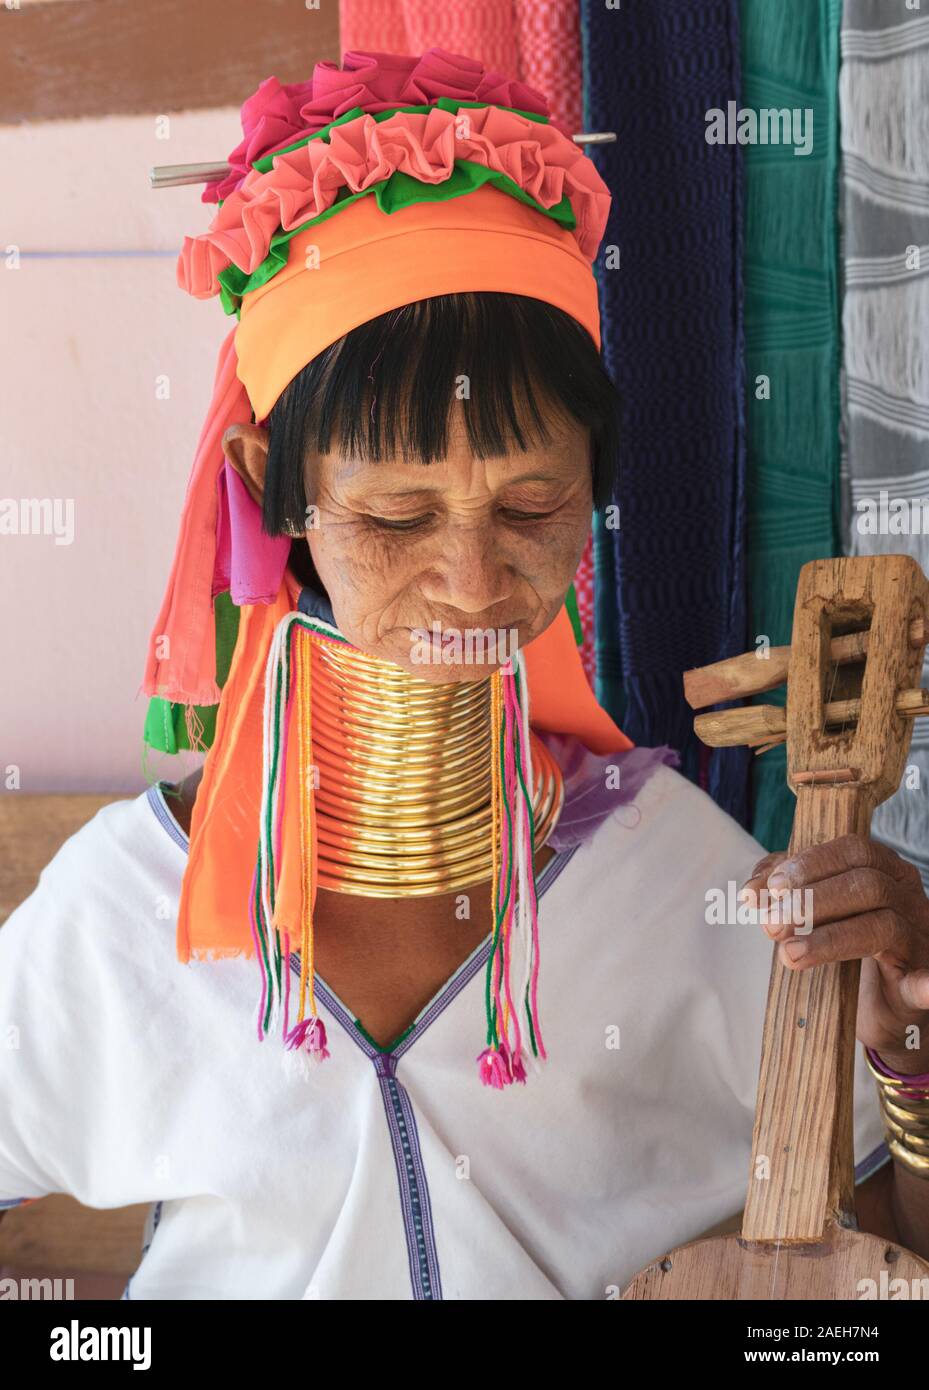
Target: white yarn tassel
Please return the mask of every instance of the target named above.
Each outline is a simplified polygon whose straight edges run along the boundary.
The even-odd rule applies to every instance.
[[[526,832],[529,822],[527,805],[521,791],[517,784],[516,807],[516,857],[518,880],[518,896],[514,922],[515,939],[511,956],[511,970],[521,975],[517,1000],[521,1032],[521,1054],[523,1061],[539,1069],[537,1060],[527,1042],[528,1034],[528,1018],[523,1007],[532,974],[533,954],[530,875],[533,871],[531,852],[526,846]],[[523,775],[530,798],[534,800],[534,776],[532,764],[529,721],[529,689],[524,655],[520,650],[515,658],[519,677],[517,706],[519,711]],[[522,961],[518,972],[517,961]]]
[[[283,736],[286,713],[287,681],[289,666],[287,658],[290,629],[299,614],[291,612],[281,619],[274,631],[266,664],[263,718],[263,745],[262,798],[259,834],[262,868],[260,891],[265,920],[270,929],[272,918],[271,900],[272,844],[284,774],[281,755],[272,784],[271,767],[271,750],[275,745],[283,754]],[[274,865],[275,876],[279,876],[280,868]]]

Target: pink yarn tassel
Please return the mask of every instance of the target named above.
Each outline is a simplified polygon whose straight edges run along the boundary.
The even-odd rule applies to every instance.
[[[524,834],[530,866],[528,877],[530,900],[532,946],[532,957],[529,1010],[531,1015],[535,1042],[540,1057],[545,1060],[547,1056],[542,1037],[539,1017],[537,996],[540,962],[540,951],[538,917],[538,905],[535,882],[534,868],[532,860],[532,843],[527,819],[524,826]]]
[[[505,676],[503,681],[507,728],[506,748],[507,796],[513,823],[514,854],[508,867],[510,876],[510,900],[508,910],[507,931],[503,967],[504,989],[511,1022],[514,1030],[513,1053],[518,1060],[522,1048],[522,1041],[518,1015],[518,1010],[514,1007],[511,990],[512,935],[515,920],[519,879],[516,846],[519,830],[517,818],[517,802],[520,795],[516,762],[516,742],[521,736],[519,712],[515,691],[515,680],[510,662],[509,674]],[[510,1042],[507,1036],[503,1041],[506,1046]]]
[[[477,1058],[479,1065],[481,1082],[485,1085],[500,1089],[512,1083],[512,1078],[502,1046],[495,1048],[486,1048]]]
[[[516,1054],[510,1060],[510,1069],[513,1080],[526,1085],[527,1074],[520,1055]]]
[[[288,1034],[285,1040],[285,1046],[289,1051],[303,1047],[313,1059],[321,1062],[330,1056],[327,1046],[327,1038],[324,1023],[318,1016],[314,1015],[296,1024]]]

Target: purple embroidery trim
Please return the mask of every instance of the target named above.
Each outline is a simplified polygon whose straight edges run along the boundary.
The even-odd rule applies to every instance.
[[[379,1081],[393,1147],[401,1196],[401,1207],[406,1236],[413,1295],[416,1301],[440,1301],[442,1297],[440,1273],[435,1242],[430,1197],[412,1105],[406,1089],[393,1074],[379,1074]]]
[[[157,783],[148,787],[146,795],[150,805],[156,817],[172,839],[185,853],[189,853],[189,840],[171,814],[165,802],[161,784]]]
[[[540,736],[559,764],[565,779],[565,805],[547,843],[558,851],[586,842],[618,806],[630,804],[656,770],[663,765],[678,767],[681,759],[676,750],[665,744],[652,748],[638,747],[603,756],[592,753],[582,742],[572,735],[542,733]],[[618,779],[619,786],[611,785]]]

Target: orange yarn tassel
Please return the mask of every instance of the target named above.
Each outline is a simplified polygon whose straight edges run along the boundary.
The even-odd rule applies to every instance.
[[[324,1022],[317,1016],[315,996],[313,912],[317,885],[316,823],[314,794],[316,769],[313,756],[312,721],[312,671],[313,645],[311,633],[295,623],[291,631],[294,668],[294,689],[295,709],[290,711],[291,733],[298,738],[300,863],[301,870],[300,913],[300,984],[297,1022],[284,1040],[288,1049],[303,1048],[320,1062],[329,1056]],[[309,1017],[307,1017],[307,997],[309,1001]]]

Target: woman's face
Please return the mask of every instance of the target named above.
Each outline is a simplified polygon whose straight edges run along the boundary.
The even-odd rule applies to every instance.
[[[472,456],[461,410],[455,407],[446,459],[425,465],[397,460],[366,462],[331,454],[314,456],[307,465],[308,543],[315,568],[328,594],[338,628],[353,645],[432,683],[481,680],[542,633],[556,617],[574,576],[589,533],[592,507],[588,431],[575,422],[548,415],[549,440],[492,460]],[[244,449],[226,453],[248,484],[250,480]],[[229,434],[258,428],[240,426]]]

